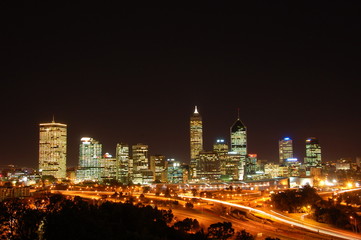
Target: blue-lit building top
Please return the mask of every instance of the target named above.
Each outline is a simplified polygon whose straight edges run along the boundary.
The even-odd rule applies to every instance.
[[[287,159],[292,159],[293,157],[293,142],[291,138],[289,137],[285,137],[279,141],[279,162],[280,164],[284,164],[287,163]]]

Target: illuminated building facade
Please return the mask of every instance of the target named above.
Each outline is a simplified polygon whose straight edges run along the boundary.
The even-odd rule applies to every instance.
[[[188,179],[188,169],[178,161],[177,161],[174,159],[167,159],[167,182],[171,184],[176,184],[187,183]]]
[[[221,139],[217,139],[213,146],[213,151],[218,154],[217,155],[220,167],[220,179],[223,181],[235,181],[239,179],[239,170],[240,158],[241,158],[240,154],[238,154],[234,152],[229,152],[229,148],[228,144],[225,143],[225,140]]]
[[[204,182],[219,181],[220,179],[221,174],[220,169],[220,163],[217,152],[210,151],[212,152],[200,152],[199,155],[197,163],[197,178],[198,178],[200,182]]]
[[[161,155],[154,155],[150,156],[150,170],[152,170],[154,178],[153,180],[157,182],[166,182],[167,180],[166,173],[167,173],[166,171],[168,163],[166,160],[165,156]]]
[[[293,142],[291,138],[287,137],[286,137],[279,141],[279,164],[283,164],[287,163],[287,159],[292,158],[293,158]]]
[[[105,153],[101,159],[101,177],[102,181],[107,180],[116,180],[119,167],[119,162],[118,162],[116,157],[114,157],[110,154],[109,153]]]
[[[257,174],[256,173],[257,167],[257,154],[248,154],[248,156],[247,156],[244,169],[245,169],[245,178],[248,179],[252,179],[253,175]]]
[[[226,153],[229,151],[229,148],[227,144],[226,144],[224,139],[217,139],[215,144],[213,146],[213,151],[219,153],[219,154]]]
[[[301,164],[298,160],[297,158],[289,158],[288,157],[287,162],[286,166],[287,164],[289,171],[289,177],[298,177],[300,176],[300,172]]]
[[[245,125],[243,124],[238,116],[237,120],[235,122],[231,127],[230,129],[231,147],[231,151],[235,153],[240,155],[239,170],[238,168],[239,175],[238,180],[243,180],[244,178],[244,166],[246,161],[247,155],[247,131]]]
[[[199,154],[203,149],[203,133],[202,120],[201,116],[198,111],[197,107],[196,106],[193,114],[190,119],[190,164],[191,178],[197,178],[197,159],[199,155]]]
[[[306,150],[305,165],[308,167],[321,167],[322,160],[321,155],[321,147],[317,138],[311,137],[306,140]]]
[[[266,176],[266,177],[271,178],[275,178],[279,176],[279,165],[277,164],[271,163],[269,163],[264,165],[264,172]]]
[[[54,120],[50,123],[41,123],[39,126],[40,133],[39,136],[39,170],[43,176],[48,175],[54,176],[54,177],[59,179],[66,178],[66,169],[67,147],[67,124],[55,123]]]
[[[148,146],[148,145],[141,144],[137,144],[132,146],[132,150],[133,170],[133,174],[132,179],[134,184],[138,184],[138,183],[142,184],[144,183],[143,178],[149,179],[150,177],[150,173],[146,171],[150,170],[149,167]]]
[[[117,173],[117,180],[118,180],[123,183],[129,183],[129,178],[132,173],[132,164],[130,164],[130,158],[129,153],[130,155],[129,146],[130,145],[122,143],[118,143],[116,147],[116,158],[119,165],[119,167]]]
[[[220,164],[220,172],[221,176],[220,177],[222,181],[235,181],[239,180],[239,169],[241,169],[241,176],[243,179],[244,165],[240,166],[240,160],[241,156],[238,154],[234,152],[229,152],[225,153],[218,153],[218,156]]]
[[[289,167],[285,166],[282,166],[278,164],[270,163],[269,164],[265,164],[264,168],[264,172],[267,177],[270,178],[285,177],[289,177]]]
[[[101,167],[102,149],[102,145],[96,140],[92,138],[88,137],[83,137],[80,144],[79,151],[79,167],[77,171],[77,181],[101,181],[101,176],[102,172]]]

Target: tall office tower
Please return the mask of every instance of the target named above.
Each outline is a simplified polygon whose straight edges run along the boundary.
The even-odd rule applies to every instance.
[[[287,163],[287,159],[292,158],[293,158],[293,140],[288,137],[286,137],[279,141],[279,164],[283,164]]]
[[[168,162],[165,157],[166,156],[160,155],[153,155],[151,156],[150,157],[150,170],[152,170],[154,178],[154,181],[159,182],[166,182],[167,180],[166,171],[168,163]]]
[[[140,183],[140,184],[144,183],[144,176],[149,173],[146,173],[146,171],[149,170],[148,148],[148,145],[141,144],[137,144],[132,146],[132,150],[133,170],[133,174],[132,179],[134,184]]]
[[[255,175],[256,174],[257,164],[257,154],[248,154],[248,157],[246,158],[245,169],[245,176],[247,179],[251,179],[254,177],[251,175]]]
[[[102,181],[107,180],[116,180],[117,178],[117,177],[119,166],[117,159],[110,154],[109,153],[105,153],[101,159],[100,164],[101,162],[101,179]]]
[[[57,178],[66,178],[66,168],[67,146],[67,124],[55,123],[54,120],[50,123],[42,123],[39,125],[40,129],[39,144],[39,170],[42,175],[51,175]]]
[[[132,153],[133,165],[134,171],[145,170],[149,169],[148,150],[148,145],[141,144],[137,144],[132,146]]]
[[[118,163],[119,169],[118,167],[117,180],[118,180],[123,183],[129,183],[130,172],[131,173],[132,173],[132,169],[130,169],[129,147],[128,144],[118,143],[116,147],[116,158]]]
[[[321,167],[322,160],[321,155],[321,147],[317,138],[311,137],[306,140],[306,150],[305,165],[309,167]]]
[[[197,178],[197,173],[196,169],[197,165],[197,159],[199,154],[203,149],[203,135],[202,124],[202,120],[201,116],[198,111],[197,106],[195,106],[195,109],[193,114],[190,118],[190,158],[191,156],[190,163],[190,170],[191,178]]]
[[[102,148],[102,144],[92,138],[88,137],[82,137],[79,150],[79,167],[77,173],[77,181],[100,181],[102,172],[101,168]]]
[[[230,129],[231,145],[231,151],[235,153],[240,155],[239,170],[239,179],[237,180],[243,180],[244,173],[243,173],[246,160],[247,156],[247,132],[246,127],[241,121],[239,117],[239,113],[238,112],[238,117],[237,119],[231,127]]]

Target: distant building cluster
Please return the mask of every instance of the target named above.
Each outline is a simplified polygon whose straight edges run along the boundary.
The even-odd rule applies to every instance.
[[[288,137],[279,140],[279,160],[277,164],[258,159],[258,155],[254,153],[248,153],[247,146],[247,129],[238,116],[234,123],[230,126],[229,145],[225,139],[218,139],[214,142],[212,150],[205,150],[203,146],[203,123],[201,115],[196,107],[191,115],[189,123],[190,131],[189,137],[190,149],[189,165],[173,159],[168,159],[163,155],[149,155],[149,145],[141,144],[129,145],[125,143],[118,143],[115,148],[115,155],[104,153],[100,142],[91,137],[84,137],[80,138],[78,166],[71,175],[67,174],[66,169],[67,125],[54,122],[40,124],[39,155],[39,173],[43,176],[52,176],[58,179],[63,179],[67,178],[77,182],[102,182],[117,181],[124,184],[177,183],[207,183],[249,181],[283,177],[316,177],[321,176],[323,167],[320,145],[318,139],[311,137],[305,140],[305,150],[306,156],[302,163],[294,156],[292,139]],[[349,165],[338,163],[337,168],[347,168]]]
[[[76,174],[76,181],[80,182],[85,181],[102,182],[115,180],[125,184],[133,183],[134,184],[149,184],[155,182],[166,182],[175,183],[184,182],[188,171],[185,165],[182,165],[173,159],[167,159],[162,155],[149,155],[149,149],[148,145],[142,144],[138,144],[131,146],[124,143],[118,143],[115,151],[117,155],[113,156],[111,154],[102,152],[102,144],[90,137],[83,137],[80,144],[79,159],[79,165]]]
[[[268,178],[285,177],[301,177],[316,176],[321,174],[322,161],[320,144],[316,138],[312,137],[306,140],[306,157],[303,165],[298,159],[294,157],[293,150],[293,143],[291,138],[286,137],[279,141],[279,164],[271,163],[257,159],[257,154],[248,153],[247,148],[247,129],[240,119],[239,112],[237,119],[230,128],[230,147],[224,139],[219,139],[214,143],[212,152],[203,150],[203,141],[202,118],[196,106],[193,114],[190,119],[190,144],[191,158],[190,165],[191,181],[196,182],[235,181],[260,180]]]

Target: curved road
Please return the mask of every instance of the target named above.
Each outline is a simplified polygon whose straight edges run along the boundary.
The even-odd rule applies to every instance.
[[[280,222],[292,225],[306,230],[315,232],[320,233],[334,237],[350,240],[360,240],[361,236],[360,235],[342,231],[342,232],[336,230],[328,229],[311,225],[312,224],[304,224],[294,220],[294,219],[289,218],[289,219],[284,218],[284,216],[280,217],[277,215],[273,213],[272,214],[261,210],[249,207],[242,205],[219,200],[215,199],[196,197],[182,195],[179,197],[194,198],[200,199],[202,200],[211,202],[218,203],[237,208],[239,208],[255,212],[260,214],[272,220],[276,220]]]

